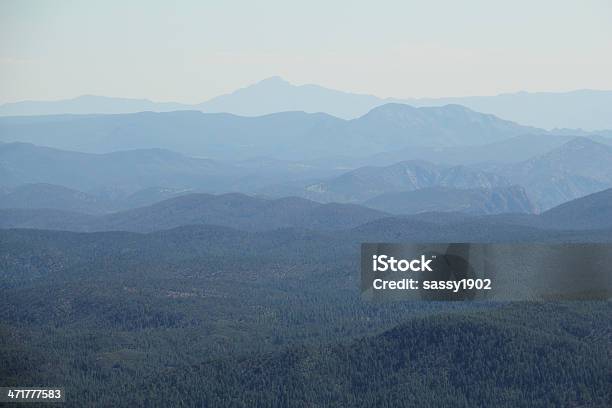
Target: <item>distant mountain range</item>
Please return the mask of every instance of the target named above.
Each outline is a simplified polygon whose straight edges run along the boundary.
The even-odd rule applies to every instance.
[[[490,162],[499,163],[511,163],[524,161],[546,153],[578,137],[586,137],[599,143],[612,146],[612,138],[592,135],[585,136],[565,134],[561,135],[556,134],[552,137],[548,134],[527,134],[496,142],[475,146],[431,147],[418,147],[418,146],[385,152],[360,158],[351,158],[337,159],[346,166],[357,164],[355,167],[371,165],[387,165],[406,160],[423,160],[439,164],[456,165],[464,164],[465,165]]]
[[[102,214],[139,207],[148,205],[182,195],[195,193],[197,191],[191,188],[183,189],[155,187],[148,187],[130,194],[121,194],[120,190],[108,190],[103,190],[97,194],[87,193],[59,185],[42,183],[24,184],[14,187],[0,187],[0,209],[51,209],[89,214]]]
[[[186,104],[176,103],[154,102],[149,100],[143,99],[121,98],[91,95],[83,95],[74,98],[54,101],[26,101],[11,103],[0,105],[0,116],[54,115],[71,114],[115,114],[145,112],[145,111],[164,112],[180,110],[188,110],[192,109],[190,105]]]
[[[382,167],[362,167],[333,178],[312,184],[271,186],[261,192],[276,196],[295,195],[323,202],[362,202],[384,194],[405,192],[434,187],[444,187],[458,189],[491,189],[495,187],[510,186],[510,182],[506,179],[493,173],[470,168],[465,166],[444,166],[421,161],[405,161]]]
[[[612,187],[612,145],[596,142],[593,138],[543,135],[533,138],[539,154],[524,160],[509,163],[490,161],[460,165],[440,164],[416,160],[399,161],[389,165],[355,167],[342,165],[344,158],[312,161],[290,161],[262,158],[229,162],[197,158],[162,149],[143,149],[100,154],[83,153],[43,147],[25,143],[0,143],[0,208],[34,208],[44,204],[48,208],[98,214],[138,207],[188,193],[220,193],[239,192],[275,198],[294,196],[325,203],[346,203],[365,204],[394,213],[409,213],[427,211],[459,211],[473,213],[527,212],[545,210],[570,200]],[[502,155],[506,149],[508,157],[524,158],[526,153],[519,154],[521,146],[528,143],[529,137],[520,136],[486,146],[494,153]],[[465,150],[458,149],[457,160],[477,160]],[[423,201],[418,201],[411,191],[419,191]],[[444,202],[453,195],[455,190],[455,202]],[[522,186],[524,190],[508,188],[514,185]],[[392,197],[397,203],[385,202]],[[399,204],[411,200],[411,205]]]
[[[168,198],[178,191],[207,192],[251,191],[272,184],[338,175],[342,170],[296,162],[267,159],[255,159],[230,163],[192,157],[162,149],[141,149],[100,154],[84,153],[50,148],[24,143],[0,143],[0,187],[13,189],[28,183],[27,191],[37,184],[55,184],[97,196],[97,207],[105,197],[115,201],[124,200],[123,204],[132,207],[132,203],[149,204],[163,198]],[[20,196],[29,192],[16,190],[12,193]],[[140,197],[127,197],[137,192]]]
[[[488,113],[523,124],[548,129],[580,129],[591,131],[597,131],[607,129],[612,129],[612,90],[585,90],[565,92],[522,92],[502,94],[494,96],[458,97],[408,100],[404,102],[417,106],[437,106],[447,104],[459,104],[480,112]]]
[[[377,97],[347,94],[314,86],[295,87],[275,78],[202,104],[196,108],[263,112],[283,106],[341,108],[343,116],[363,108],[365,113],[347,121],[324,113],[285,112],[253,117],[195,111],[123,113],[140,106],[173,111],[178,105],[84,97],[68,102],[69,109],[106,109],[108,114],[0,117],[0,149],[0,377],[14,384],[56,383],[84,397],[84,407],[99,404],[134,406],[166,405],[239,406],[373,406],[609,406],[610,302],[393,302],[384,304],[361,301],[356,279],[362,242],[495,243],[612,243],[612,143],[602,134],[546,130],[520,125],[456,105],[420,108],[397,103],[376,104]],[[542,122],[562,113],[569,122],[610,120],[609,103],[597,112],[589,100],[571,114],[568,104],[516,96],[483,103],[515,112],[541,112]],[[493,286],[507,279],[522,283],[521,260],[495,269]],[[13,104],[10,109],[62,109],[39,104]],[[603,300],[611,296],[603,280],[594,294]],[[449,277],[462,275],[454,263],[447,255]],[[571,296],[592,295],[573,286]],[[539,297],[537,287],[524,287]]]
[[[61,150],[21,143],[2,143],[0,147],[0,171],[3,175],[0,184],[6,187],[15,187],[22,184],[41,183],[60,185],[90,193],[107,190],[109,195],[132,193],[147,187],[168,186],[175,188],[192,188],[205,187],[213,190],[222,186],[224,181],[221,177],[231,177],[232,172],[231,167],[211,160],[193,158],[162,149],[144,149],[103,154],[92,154]]]
[[[227,226],[244,230],[262,230],[292,227],[317,230],[334,230],[351,228],[388,215],[382,212],[350,204],[322,204],[299,198],[291,197],[272,200],[268,200],[235,193],[221,195],[195,194],[178,197],[148,206],[109,215],[100,220],[105,229],[141,231],[152,231],[186,225],[203,224]]]
[[[485,192],[473,190],[461,193],[467,197],[451,201],[445,208],[439,191],[426,190],[424,194],[433,196],[430,200],[403,201],[396,199],[383,206],[391,210],[406,210],[415,213],[429,208],[435,211],[459,210],[464,212],[433,212],[402,216],[357,205],[332,203],[324,204],[293,197],[271,200],[234,193],[221,195],[191,194],[175,197],[151,205],[104,215],[88,215],[59,209],[33,208],[0,209],[0,228],[26,228],[80,231],[125,231],[148,232],[192,225],[215,225],[250,231],[261,231],[288,228],[318,231],[351,231],[365,241],[379,237],[382,241],[401,239],[426,240],[433,236],[444,241],[440,234],[455,234],[448,237],[449,242],[463,234],[490,239],[509,239],[514,233],[524,236],[536,236],[550,230],[602,230],[605,236],[612,227],[612,189],[607,190],[563,204],[539,215],[525,214],[482,215],[504,206],[516,213],[529,211],[529,202],[519,188],[512,187],[506,190]],[[467,201],[470,207],[460,208]],[[485,197],[479,204],[476,199]]]
[[[529,213],[533,213],[538,210],[528,197],[524,189],[519,186],[471,189],[463,189],[439,187],[425,188],[413,191],[407,191],[392,193],[386,193],[365,201],[362,205],[395,214],[411,214],[427,212],[459,212],[469,214]]]
[[[473,216],[462,213],[424,213],[406,217],[409,219],[446,225],[457,224],[486,224],[493,229],[499,228],[528,227],[540,230],[574,230],[609,231],[612,226],[612,187],[608,189],[594,193],[569,201],[536,215],[532,214],[503,214],[483,216]]]
[[[197,209],[206,212],[206,208],[212,204],[217,205],[221,200],[215,201],[207,194],[198,194],[196,189],[146,188],[131,194],[121,195],[90,194],[58,185],[40,183],[22,185],[12,188],[0,188],[0,209],[40,209],[57,210],[95,215],[104,214],[147,206],[173,198],[189,195],[193,197],[190,211],[195,211],[189,216],[200,222]],[[426,212],[458,212],[469,214],[532,213],[537,211],[521,187],[516,186],[488,189],[458,189],[438,187],[395,193],[386,193],[363,202],[363,206],[394,214],[410,214]],[[237,194],[225,196],[226,203],[245,201],[264,202],[261,198],[254,198]],[[319,206],[307,200],[296,198],[286,198],[286,203],[302,203],[305,210]],[[276,220],[270,220],[270,225],[277,226]],[[340,205],[337,208],[352,208]],[[328,210],[336,207],[329,205]]]
[[[562,128],[593,130],[612,129],[612,91],[581,90],[568,92],[522,92],[488,96],[408,99],[386,98],[338,91],[311,84],[296,86],[278,77],[271,77],[231,93],[219,96],[202,103],[193,105],[169,102],[153,102],[149,100],[120,98],[86,95],[71,99],[54,101],[25,101],[0,105],[0,116],[74,114],[107,114],[132,113],[148,111],[163,112],[182,110],[196,110],[212,113],[229,113],[246,116],[256,116],[289,111],[302,111],[310,113],[323,112],[340,118],[351,119],[359,117],[376,107],[391,102],[408,104],[419,107],[458,104],[480,112],[488,113],[523,124],[547,129]]]
[[[233,193],[220,195],[200,194],[190,194],[168,199],[152,205],[101,216],[88,216],[55,209],[12,209],[0,210],[0,228],[20,227],[84,231],[98,231],[115,230],[147,232],[189,225],[216,225],[236,228],[243,230],[271,230],[281,228],[298,228],[325,231],[329,230],[348,229],[370,221],[388,216],[385,212],[349,204],[322,204],[299,198],[285,198],[274,200],[269,200]]]
[[[548,152],[532,158],[526,161],[512,164],[496,169],[485,167],[489,171],[493,171],[508,179],[513,183],[520,184],[525,187],[529,195],[540,208],[547,209],[573,199],[612,187],[612,146],[601,144],[590,139],[581,137],[572,140]]]
[[[493,188],[517,185],[523,186],[535,209],[545,210],[570,200],[612,187],[612,146],[584,137],[572,138],[558,145],[559,141],[550,135],[551,140],[540,143],[539,151],[543,151],[545,146],[557,146],[550,150],[525,160],[511,163],[487,162],[468,165],[452,166],[421,161],[405,161],[386,166],[364,166],[335,177],[309,183],[297,182],[267,187],[259,191],[276,197],[294,195],[324,202],[347,202],[362,203],[382,194],[407,192],[426,188],[479,189],[489,190]],[[498,146],[487,145],[495,152],[503,156],[505,147],[509,156],[520,157],[518,150],[525,138],[519,137],[510,141],[519,141],[519,146],[514,146],[510,143],[500,142]],[[526,207],[532,206],[524,202]]]
[[[96,196],[62,186],[42,183],[40,184],[28,184],[20,185],[14,188],[0,188],[0,208],[17,208],[21,209],[36,208],[61,209],[67,211],[73,211],[83,213],[102,213],[108,210],[106,202]]]
[[[527,134],[545,134],[543,130],[519,125],[490,115],[478,113],[457,105],[438,107],[417,108],[400,104],[387,104],[373,109],[357,119],[344,120],[325,114],[308,114],[300,112],[286,112],[257,117],[243,117],[226,114],[206,114],[199,112],[140,113],[117,115],[69,115],[38,117],[0,117],[0,140],[7,142],[27,142],[56,148],[94,153],[106,153],[119,150],[157,148],[167,149],[194,156],[208,157],[220,160],[232,160],[247,159],[259,156],[287,160],[306,160],[337,155],[358,157],[407,148],[423,146],[440,148],[447,147],[484,145]]]
[[[340,118],[349,119],[356,118],[365,114],[372,109],[389,102],[399,102],[392,99],[382,99],[372,95],[349,93],[326,88],[312,84],[296,86],[279,77],[274,76],[227,94],[216,97],[210,100],[194,106],[193,108],[207,112],[226,112],[246,116],[257,116],[286,111],[302,111],[312,113],[323,112]]]

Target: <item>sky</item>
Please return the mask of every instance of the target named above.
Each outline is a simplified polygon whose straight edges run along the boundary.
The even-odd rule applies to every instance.
[[[340,90],[399,98],[486,95],[522,91],[565,91],[579,89],[612,89],[612,0],[521,0],[331,1],[327,0],[289,1],[136,1],[0,0],[0,103],[28,100],[55,100],[89,94],[194,103],[246,86],[267,77],[278,75],[295,84],[313,83]]]

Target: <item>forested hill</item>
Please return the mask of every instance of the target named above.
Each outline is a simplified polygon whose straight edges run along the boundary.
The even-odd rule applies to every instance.
[[[162,373],[154,380],[159,383],[180,379],[170,394],[183,395],[189,390],[197,390],[196,395],[190,395],[190,405],[201,401],[220,406],[263,406],[406,407],[542,407],[573,406],[606,407],[612,397],[608,375],[612,367],[608,358],[611,335],[610,328],[612,309],[608,301],[595,304],[518,304],[485,313],[471,313],[431,316],[413,319],[387,332],[350,343],[319,347],[295,347],[282,352],[233,361],[211,360],[183,371]]]

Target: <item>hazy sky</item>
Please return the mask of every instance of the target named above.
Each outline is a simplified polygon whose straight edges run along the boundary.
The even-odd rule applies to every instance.
[[[342,90],[396,97],[452,96],[490,94],[528,90],[612,89],[612,0],[561,0],[381,1],[231,1],[60,1],[0,0],[0,103],[28,99],[60,99],[85,94],[146,98],[162,101],[199,102],[274,75],[279,75],[295,84],[314,83]]]

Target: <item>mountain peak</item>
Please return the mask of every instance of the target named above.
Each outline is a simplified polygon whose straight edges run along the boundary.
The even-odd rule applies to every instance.
[[[356,120],[368,118],[395,118],[404,117],[410,115],[414,115],[418,110],[418,108],[407,104],[399,103],[385,103],[387,104],[380,105],[373,108]]]
[[[266,78],[258,82],[251,86],[262,85],[292,85],[292,84],[284,79],[280,76],[273,76]]]
[[[474,114],[482,116],[486,115],[475,111],[474,111],[462,105],[456,104],[448,104],[441,106],[430,106],[416,107],[409,104],[399,102],[391,102],[373,108],[364,116],[373,115],[382,115],[386,116],[391,115],[396,115],[420,113],[431,112],[435,112],[439,114]]]
[[[392,102],[390,103],[386,103],[379,106],[373,108],[367,113],[380,112],[396,112],[413,111],[417,109],[417,108],[411,105],[403,103]]]

